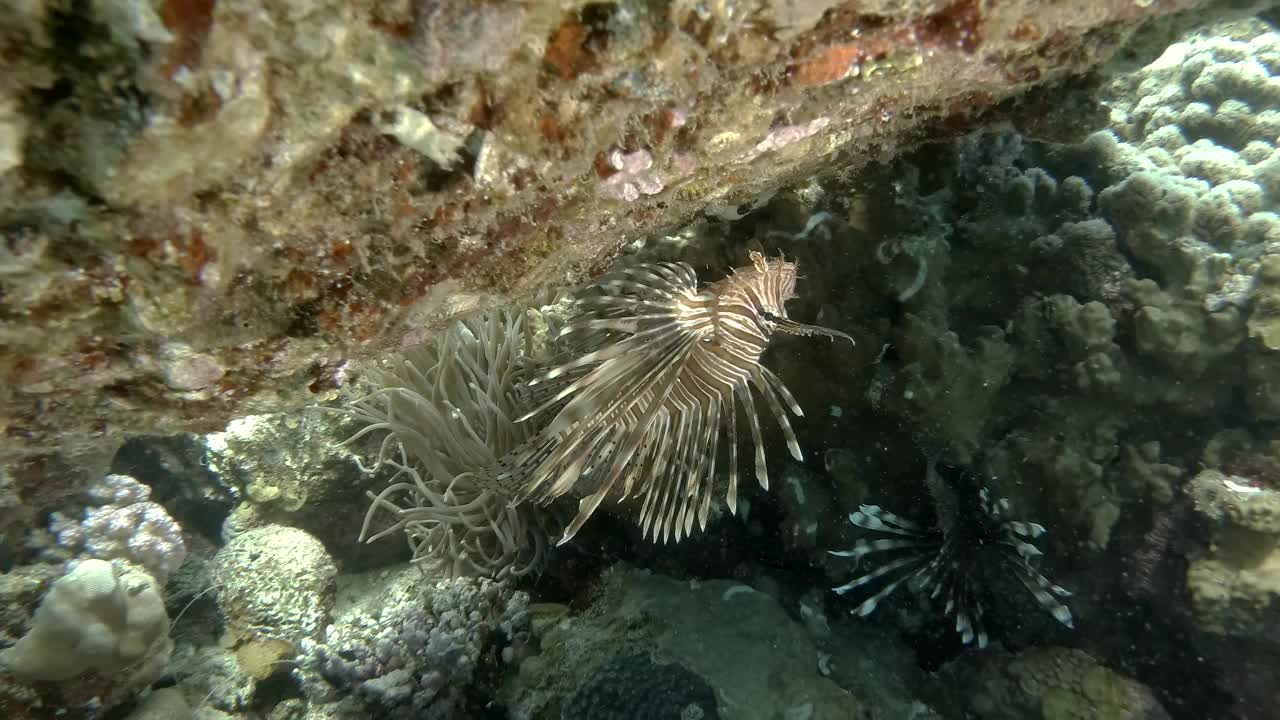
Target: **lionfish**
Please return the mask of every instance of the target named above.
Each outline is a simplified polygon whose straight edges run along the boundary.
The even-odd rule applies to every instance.
[[[841,595],[886,581],[879,590],[864,600],[850,612],[865,617],[903,584],[916,594],[945,602],[943,614],[955,617],[955,627],[965,645],[976,640],[979,648],[985,648],[989,639],[984,623],[983,590],[979,583],[983,573],[1004,571],[1016,577],[1043,609],[1068,628],[1074,627],[1070,609],[1056,598],[1070,596],[1070,592],[1046,579],[1036,568],[1041,552],[1032,542],[1047,532],[1040,524],[1009,519],[1010,504],[1006,498],[994,498],[986,487],[976,487],[970,474],[960,471],[958,479],[945,480],[930,460],[925,478],[937,515],[937,527],[927,528],[873,505],[863,505],[848,517],[854,526],[894,537],[860,538],[851,551],[830,551],[832,555],[860,559],[871,556],[884,557],[883,563],[833,590]]]
[[[613,501],[640,500],[639,520],[644,536],[678,541],[692,532],[694,521],[705,531],[721,449],[727,457],[727,507],[736,513],[738,486],[738,427],[740,413],[755,445],[754,472],[761,487],[768,489],[768,471],[755,393],[763,400],[780,427],[793,458],[803,457],[786,412],[802,417],[802,410],[780,379],[759,361],[774,333],[852,339],[849,334],[789,320],[784,304],[796,296],[797,264],[752,251],[751,266],[734,270],[728,277],[700,289],[693,267],[683,263],[648,264],[622,269],[595,282],[593,293],[581,300],[581,311],[561,332],[578,334],[570,358],[533,379],[529,386],[546,388],[541,402],[520,419],[555,414],[519,461],[509,464],[503,480],[518,483],[520,498],[544,503],[569,494],[580,497],[577,516],[565,528],[560,544],[569,541],[607,497]]]

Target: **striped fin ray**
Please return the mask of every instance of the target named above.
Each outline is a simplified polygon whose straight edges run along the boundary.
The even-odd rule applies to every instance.
[[[857,512],[850,514],[849,520],[852,524],[869,530],[907,535],[918,535],[924,532],[918,525],[899,516],[874,505],[861,505]]]
[[[767,403],[783,433],[789,452],[796,461],[803,461],[803,454],[796,436],[775,390],[758,370],[751,375],[753,382]]]

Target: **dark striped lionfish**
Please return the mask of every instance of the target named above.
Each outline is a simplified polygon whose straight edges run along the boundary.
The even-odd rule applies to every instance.
[[[840,595],[885,583],[850,612],[864,617],[872,613],[881,602],[905,584],[911,592],[945,602],[944,614],[955,617],[955,627],[965,645],[976,640],[981,649],[987,646],[988,636],[984,624],[984,590],[980,579],[984,573],[1001,572],[1014,576],[1028,590],[1040,606],[1066,627],[1074,628],[1070,609],[1056,598],[1070,596],[1070,592],[1046,579],[1036,567],[1042,553],[1032,542],[1047,532],[1042,525],[1008,518],[1010,504],[1005,498],[994,498],[986,487],[978,487],[972,476],[960,470],[956,479],[944,479],[930,460],[925,479],[937,515],[937,526],[927,528],[874,505],[863,505],[848,517],[853,525],[890,537],[860,538],[851,551],[830,551],[834,555],[860,560],[875,555],[882,563],[833,590]]]
[[[774,333],[853,339],[841,332],[789,320],[784,304],[795,296],[796,263],[751,252],[752,266],[736,269],[728,277],[700,289],[692,267],[683,263],[649,264],[623,269],[596,281],[593,292],[581,301],[581,312],[563,331],[579,334],[570,358],[536,378],[530,385],[550,385],[542,402],[521,419],[526,420],[555,411],[536,445],[520,463],[521,497],[543,502],[570,494],[580,497],[578,514],[565,529],[561,543],[571,539],[603,501],[640,500],[639,522],[646,537],[678,540],[691,533],[694,523],[705,529],[721,449],[728,458],[727,507],[737,512],[739,409],[755,445],[754,472],[761,487],[768,488],[768,471],[754,388],[780,426],[791,454],[799,461],[802,453],[786,414],[803,415],[800,406],[778,377],[759,362]]]

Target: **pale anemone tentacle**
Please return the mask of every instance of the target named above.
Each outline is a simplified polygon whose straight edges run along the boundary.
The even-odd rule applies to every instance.
[[[761,487],[769,487],[763,432],[755,398],[758,394],[783,433],[790,453],[799,460],[802,452],[786,414],[802,415],[798,404],[779,379],[759,363],[773,333],[853,339],[841,332],[789,320],[784,304],[795,296],[796,264],[751,253],[752,266],[735,270],[729,277],[700,289],[693,268],[683,263],[660,263],[622,269],[594,283],[595,293],[580,303],[581,314],[563,329],[580,350],[530,382],[546,389],[542,402],[519,419],[523,422],[550,416],[536,440],[520,452],[519,470],[508,478],[519,497],[545,502],[567,495],[579,497],[579,514],[566,526],[560,543],[568,541],[604,502],[636,501],[642,534],[655,540],[678,541],[707,524],[720,452],[727,454],[726,506],[736,512],[738,420],[741,414],[754,446],[754,473]]]
[[[518,389],[530,375],[532,362],[527,355],[523,313],[501,310],[454,323],[429,343],[389,358],[369,373],[379,389],[349,405],[343,412],[366,425],[345,442],[353,443],[372,433],[383,433],[373,465],[360,467],[369,473],[385,466],[395,472],[380,493],[368,493],[371,501],[359,539],[369,543],[398,532],[403,533],[417,564],[444,562],[452,573],[520,576],[538,571],[545,558],[551,527],[560,521],[545,508],[518,503],[490,476],[514,450],[534,436],[533,428],[515,421],[524,409]]]

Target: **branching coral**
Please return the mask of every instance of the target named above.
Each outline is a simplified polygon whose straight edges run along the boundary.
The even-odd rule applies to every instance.
[[[514,450],[531,439],[535,427],[515,421],[522,411],[518,388],[533,363],[527,353],[528,338],[522,313],[500,311],[455,323],[433,342],[396,355],[370,374],[381,388],[350,406],[351,415],[368,423],[352,440],[374,432],[385,431],[375,465],[395,470],[392,482],[372,500],[360,537],[369,542],[403,531],[417,562],[446,558],[455,574],[471,573],[524,575],[536,570],[542,561],[553,516],[546,509],[515,502],[488,475]],[[377,532],[372,531],[377,515],[389,512],[394,522]]]
[[[350,710],[339,717],[376,717],[391,720],[439,720],[477,716],[468,702],[479,690],[486,665],[498,659],[498,648],[507,642],[517,646],[528,638],[528,597],[505,583],[473,578],[453,578],[424,585],[413,573],[363,575],[343,597],[333,619],[322,632],[301,641],[296,677],[313,706],[343,700]]]
[[[938,523],[932,530],[876,506],[864,505],[848,519],[858,527],[891,536],[870,540],[862,537],[851,551],[832,551],[833,555],[858,559],[881,553],[891,554],[891,559],[834,590],[842,595],[885,579],[889,581],[852,611],[864,617],[905,583],[912,592],[945,601],[945,614],[955,616],[957,629],[966,645],[976,639],[979,647],[986,647],[988,637],[984,624],[983,588],[980,584],[980,573],[999,570],[1014,576],[1046,611],[1067,627],[1074,627],[1070,610],[1055,597],[1069,597],[1068,590],[1053,584],[1038,571],[1033,562],[1043,553],[1031,542],[1046,532],[1039,524],[1007,518],[1009,501],[993,497],[985,487],[975,488],[961,486],[970,478],[963,475],[956,483],[943,478],[930,461],[925,481],[934,501]]]

